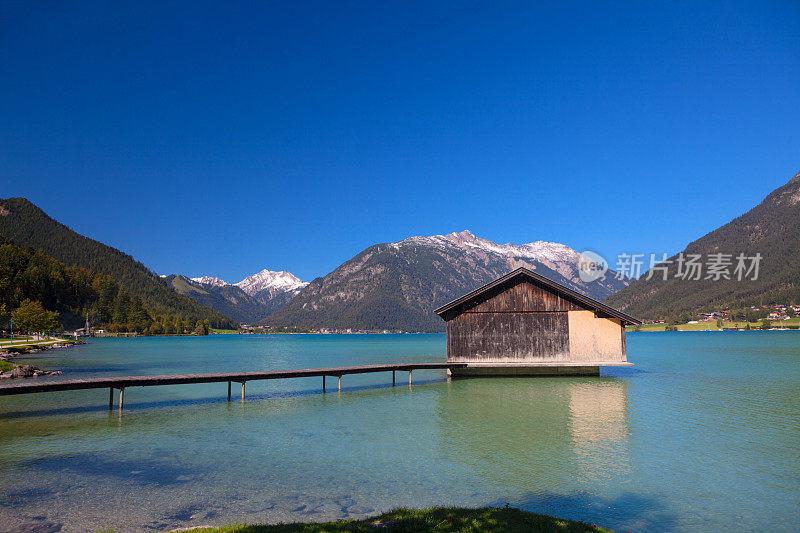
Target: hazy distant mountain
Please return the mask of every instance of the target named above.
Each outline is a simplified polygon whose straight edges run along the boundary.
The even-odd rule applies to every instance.
[[[177,292],[187,295],[196,301],[212,308],[242,323],[253,323],[262,320],[272,312],[284,305],[303,287],[307,285],[291,273],[283,271],[272,271],[265,269],[244,279],[238,283],[231,284],[217,277],[206,276],[191,278],[179,275],[166,276],[167,280]]]
[[[730,254],[732,263],[729,268],[731,279],[705,279],[707,271],[703,271],[701,280],[685,280],[676,276],[678,265],[675,256],[669,258],[668,279],[664,282],[662,273],[656,273],[649,281],[643,276],[603,302],[640,318],[651,319],[667,318],[684,312],[713,310],[771,303],[800,303],[800,172],[787,183],[769,194],[762,203],[736,219],[689,244],[683,252],[685,258],[690,254],[701,254],[704,265],[711,254]],[[736,257],[740,254],[750,257],[761,254],[758,279],[739,281],[734,273],[737,264]]]
[[[596,299],[602,299],[628,284],[609,275],[603,280],[585,283],[578,276],[579,254],[565,245],[540,241],[521,245],[508,244],[500,245],[475,236],[467,230],[459,233],[426,237],[412,237],[396,243],[379,244],[368,248],[327,275],[314,280],[299,292],[288,304],[274,312],[265,320],[266,324],[283,326],[372,329],[398,329],[406,331],[443,331],[444,323],[432,312],[435,308],[521,266],[536,270],[540,274]]]
[[[110,275],[129,295],[140,297],[145,307],[154,314],[180,316],[183,320],[194,324],[196,320],[208,319],[211,325],[217,327],[232,327],[232,321],[218,312],[172,290],[164,280],[127,254],[97,241],[81,235],[50,217],[27,199],[21,198],[0,199],[0,234],[21,246],[39,249],[49,256],[69,266],[79,266],[96,272]]]

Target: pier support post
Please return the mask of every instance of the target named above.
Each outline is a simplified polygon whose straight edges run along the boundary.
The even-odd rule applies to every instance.
[[[326,377],[327,376],[323,375],[322,386],[322,392],[325,393],[326,393]]]
[[[394,388],[396,380],[395,372],[393,369],[392,374],[392,385]]]
[[[227,397],[229,403],[231,400],[231,385],[232,387],[231,381],[228,381],[227,388]]]
[[[242,386],[241,397],[243,403],[245,399],[245,381],[242,381],[241,384]]]
[[[110,412],[113,408],[113,397],[114,389],[112,386],[109,390],[109,402],[108,407]]]
[[[409,370],[409,386],[413,385],[412,384],[412,370]]]
[[[342,376],[340,374],[338,377],[338,390],[341,391],[341,380]]]
[[[121,412],[123,408],[124,388],[120,388],[119,391],[119,411]]]

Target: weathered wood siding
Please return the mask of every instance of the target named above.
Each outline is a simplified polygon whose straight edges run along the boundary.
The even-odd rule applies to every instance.
[[[505,286],[500,286],[453,311],[447,318],[447,361],[458,362],[507,363],[589,361],[625,361],[624,346],[620,338],[620,329],[624,340],[624,329],[618,319],[599,318],[591,311],[568,299],[528,280],[520,280]]]
[[[569,333],[568,310],[580,309],[572,302],[529,281],[520,281],[504,287],[500,287],[487,297],[477,301],[469,302],[447,322],[447,349],[449,361],[499,362],[554,361],[565,361],[569,359]]]
[[[568,317],[566,312],[480,313],[472,313],[466,312],[447,322],[448,361],[456,362],[467,361],[483,362],[512,361],[550,361],[569,360],[569,340]]]
[[[579,310],[584,309],[571,301],[530,282],[524,281],[505,288],[501,288],[488,298],[465,305],[464,311],[468,313],[475,313],[488,312],[492,313],[503,312],[549,312]]]

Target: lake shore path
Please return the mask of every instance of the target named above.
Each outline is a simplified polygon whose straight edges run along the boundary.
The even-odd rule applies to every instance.
[[[231,398],[231,383],[241,383],[241,399],[245,400],[245,385],[247,381],[315,377],[322,377],[322,392],[326,393],[326,377],[338,377],[338,390],[341,391],[341,381],[343,375],[383,372],[392,372],[392,386],[396,384],[395,372],[399,371],[408,372],[408,384],[412,385],[412,370],[427,370],[461,368],[466,367],[467,363],[404,363],[395,364],[365,365],[308,369],[280,370],[249,372],[189,374],[110,377],[64,380],[17,383],[0,386],[0,396],[88,389],[109,388],[109,409],[113,409],[114,389],[119,391],[118,409],[122,410],[125,387],[136,387],[187,384],[228,382],[228,402]]]
[[[65,339],[49,337],[44,336],[39,340],[30,339],[27,335],[25,340],[17,340],[13,341],[7,340],[0,340],[0,349],[12,347],[16,348],[34,346],[51,346],[56,344],[60,344],[72,342],[72,339]]]

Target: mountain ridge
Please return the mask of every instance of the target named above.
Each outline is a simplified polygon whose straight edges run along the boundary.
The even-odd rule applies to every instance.
[[[598,300],[626,285],[628,280],[619,280],[611,276],[588,283],[580,280],[578,264],[581,254],[564,245],[539,241],[523,245],[499,245],[465,230],[445,235],[410,237],[399,242],[377,244],[367,248],[326,275],[313,280],[288,303],[270,315],[262,323],[269,326],[314,327],[337,329],[381,329],[442,332],[445,324],[432,312],[436,307],[479,287],[521,266],[529,268],[555,281]]]
[[[648,281],[644,275],[624,289],[608,297],[605,303],[645,319],[671,319],[677,315],[773,303],[800,303],[800,173],[796,173],[785,185],[774,190],[760,203],[748,211],[687,245],[681,253],[686,257],[691,254],[699,254],[705,259],[711,254],[730,254],[734,264],[739,253],[749,257],[761,254],[758,279],[741,281],[729,274],[732,279],[685,279],[677,277],[679,253],[667,259],[672,263],[666,264],[667,280],[655,275]]]
[[[248,276],[241,281],[235,284],[245,292],[253,296],[264,291],[269,291],[273,295],[283,292],[295,291],[307,285],[298,278],[289,272],[285,271],[272,271],[267,269],[263,269],[255,274]]]
[[[284,305],[303,287],[307,285],[291,273],[284,271],[273,271],[264,269],[258,273],[248,276],[238,283],[230,284],[217,277],[207,276],[190,278],[186,276],[174,274],[165,277],[166,281],[178,292],[185,295],[226,315],[241,323],[249,324],[263,320],[272,312]]]
[[[79,266],[95,272],[109,275],[132,296],[138,296],[152,312],[165,315],[179,315],[193,323],[198,320],[208,320],[213,327],[231,327],[235,324],[227,317],[220,313],[170,289],[164,280],[130,255],[110,246],[80,234],[46,214],[43,210],[25,198],[0,198],[0,234],[20,246],[42,250],[48,256],[68,266]]]

